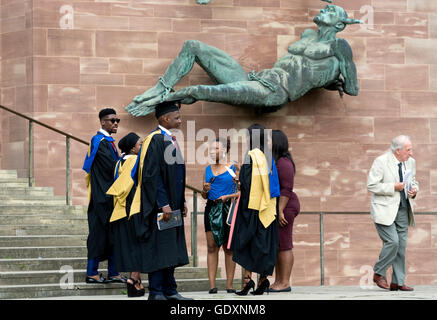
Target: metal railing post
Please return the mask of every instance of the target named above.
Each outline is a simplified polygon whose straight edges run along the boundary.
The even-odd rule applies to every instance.
[[[34,183],[33,172],[33,121],[29,120],[29,142],[28,149],[29,147],[28,154],[29,157],[28,162],[28,171],[29,187],[33,187]]]
[[[70,183],[71,185],[70,179],[71,181],[70,170],[70,137],[66,136],[66,203],[69,207],[71,204],[71,188]]]
[[[324,286],[324,262],[324,229],[323,212],[320,212],[319,215],[320,236],[320,262],[321,282],[321,286]]]
[[[197,206],[197,192],[193,190],[193,210],[191,213],[191,254],[193,261],[193,267],[197,267],[198,266],[197,251],[197,213],[198,215]]]

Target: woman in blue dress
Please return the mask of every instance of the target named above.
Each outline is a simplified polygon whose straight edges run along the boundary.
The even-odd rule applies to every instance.
[[[225,254],[226,284],[226,289],[228,293],[234,293],[233,284],[234,273],[236,264],[232,260],[232,251],[227,249],[227,242],[229,235],[230,228],[226,222],[231,200],[238,197],[239,193],[233,176],[237,170],[236,166],[230,163],[227,157],[229,151],[230,145],[229,141],[218,138],[213,144],[211,148],[210,155],[214,163],[206,167],[204,175],[204,183],[202,193],[202,197],[207,200],[204,215],[204,221],[207,243],[207,257],[208,275],[210,283],[210,294],[217,293],[216,282],[215,284],[218,265],[218,259],[220,247],[222,246]]]

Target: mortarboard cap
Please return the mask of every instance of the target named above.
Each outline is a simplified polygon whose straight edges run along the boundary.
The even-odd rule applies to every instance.
[[[180,101],[166,101],[156,105],[155,110],[155,115],[156,119],[159,119],[161,116],[171,112],[178,111],[180,108]]]

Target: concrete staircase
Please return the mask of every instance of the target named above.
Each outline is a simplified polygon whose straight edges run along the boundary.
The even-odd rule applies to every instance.
[[[17,172],[9,170],[0,170],[0,299],[19,299],[64,296],[125,294],[127,287],[123,284],[85,284],[87,255],[86,242],[88,231],[86,207],[80,206],[66,206],[64,197],[53,196],[53,189],[45,187],[29,187],[27,179],[17,178]],[[196,268],[190,266],[177,268],[175,273],[179,291],[208,291],[209,287],[207,272],[206,268]],[[225,279],[217,279],[218,288],[225,288]],[[100,267],[103,274],[106,275],[106,261]],[[143,283],[147,288],[147,275],[142,275]]]

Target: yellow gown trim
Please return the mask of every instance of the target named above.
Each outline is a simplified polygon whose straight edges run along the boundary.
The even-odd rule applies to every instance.
[[[118,177],[106,193],[113,196],[114,204],[114,209],[109,222],[113,222],[123,218],[127,217],[126,205],[126,201],[127,197],[132,189],[134,182],[131,177],[131,172],[136,162],[137,156],[134,156],[127,158],[123,165],[119,166],[118,173]]]
[[[142,175],[142,171],[147,151],[153,136],[157,134],[161,134],[161,130],[156,130],[148,135],[144,140],[142,145],[139,163],[138,168],[138,183],[134,197],[131,207],[129,218],[129,219],[134,215],[140,212],[141,208],[141,191]]]
[[[249,154],[252,160],[252,168],[251,183],[248,208],[250,209],[259,211],[259,218],[265,228],[266,228],[276,219],[276,198],[271,198],[269,182],[269,173],[267,161],[263,152],[259,149],[254,149],[249,152]]]

